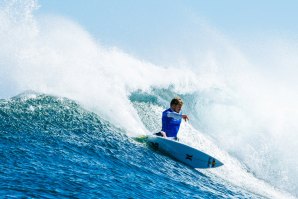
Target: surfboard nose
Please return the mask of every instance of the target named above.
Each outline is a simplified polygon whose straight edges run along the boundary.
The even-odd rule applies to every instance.
[[[216,159],[214,167],[219,167],[225,165],[223,163],[217,160]]]

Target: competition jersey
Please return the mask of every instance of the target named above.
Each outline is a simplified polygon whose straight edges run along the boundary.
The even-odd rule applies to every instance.
[[[179,113],[177,113],[170,108],[166,110],[162,113],[162,131],[166,133],[167,137],[177,137],[177,136],[180,126],[182,120],[182,116],[181,112]]]

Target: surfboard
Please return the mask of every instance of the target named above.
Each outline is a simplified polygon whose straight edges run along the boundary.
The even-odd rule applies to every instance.
[[[193,168],[205,169],[210,168],[215,168],[223,165],[224,164],[215,158],[199,150],[189,146],[177,141],[157,136],[148,136],[147,138],[147,142],[149,146],[155,150],[158,150],[175,159]]]

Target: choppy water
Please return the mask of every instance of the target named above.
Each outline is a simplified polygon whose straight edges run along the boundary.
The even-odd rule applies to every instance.
[[[235,197],[244,198],[257,198],[261,197],[230,184],[212,174],[207,175],[188,167],[160,154],[154,152],[145,146],[135,142],[125,135],[124,131],[115,127],[95,114],[85,110],[76,103],[65,98],[58,98],[46,95],[32,94],[26,94],[7,100],[0,100],[0,145],[1,149],[0,180],[0,197],[67,198],[71,197],[86,198],[114,197],[129,198],[227,198]]]

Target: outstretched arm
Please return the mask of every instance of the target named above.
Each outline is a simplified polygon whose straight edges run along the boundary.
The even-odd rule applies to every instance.
[[[167,112],[167,117],[171,117],[175,119],[184,119],[185,121],[189,120],[188,116],[184,114],[181,114],[183,115],[173,112],[169,112],[168,114]]]

